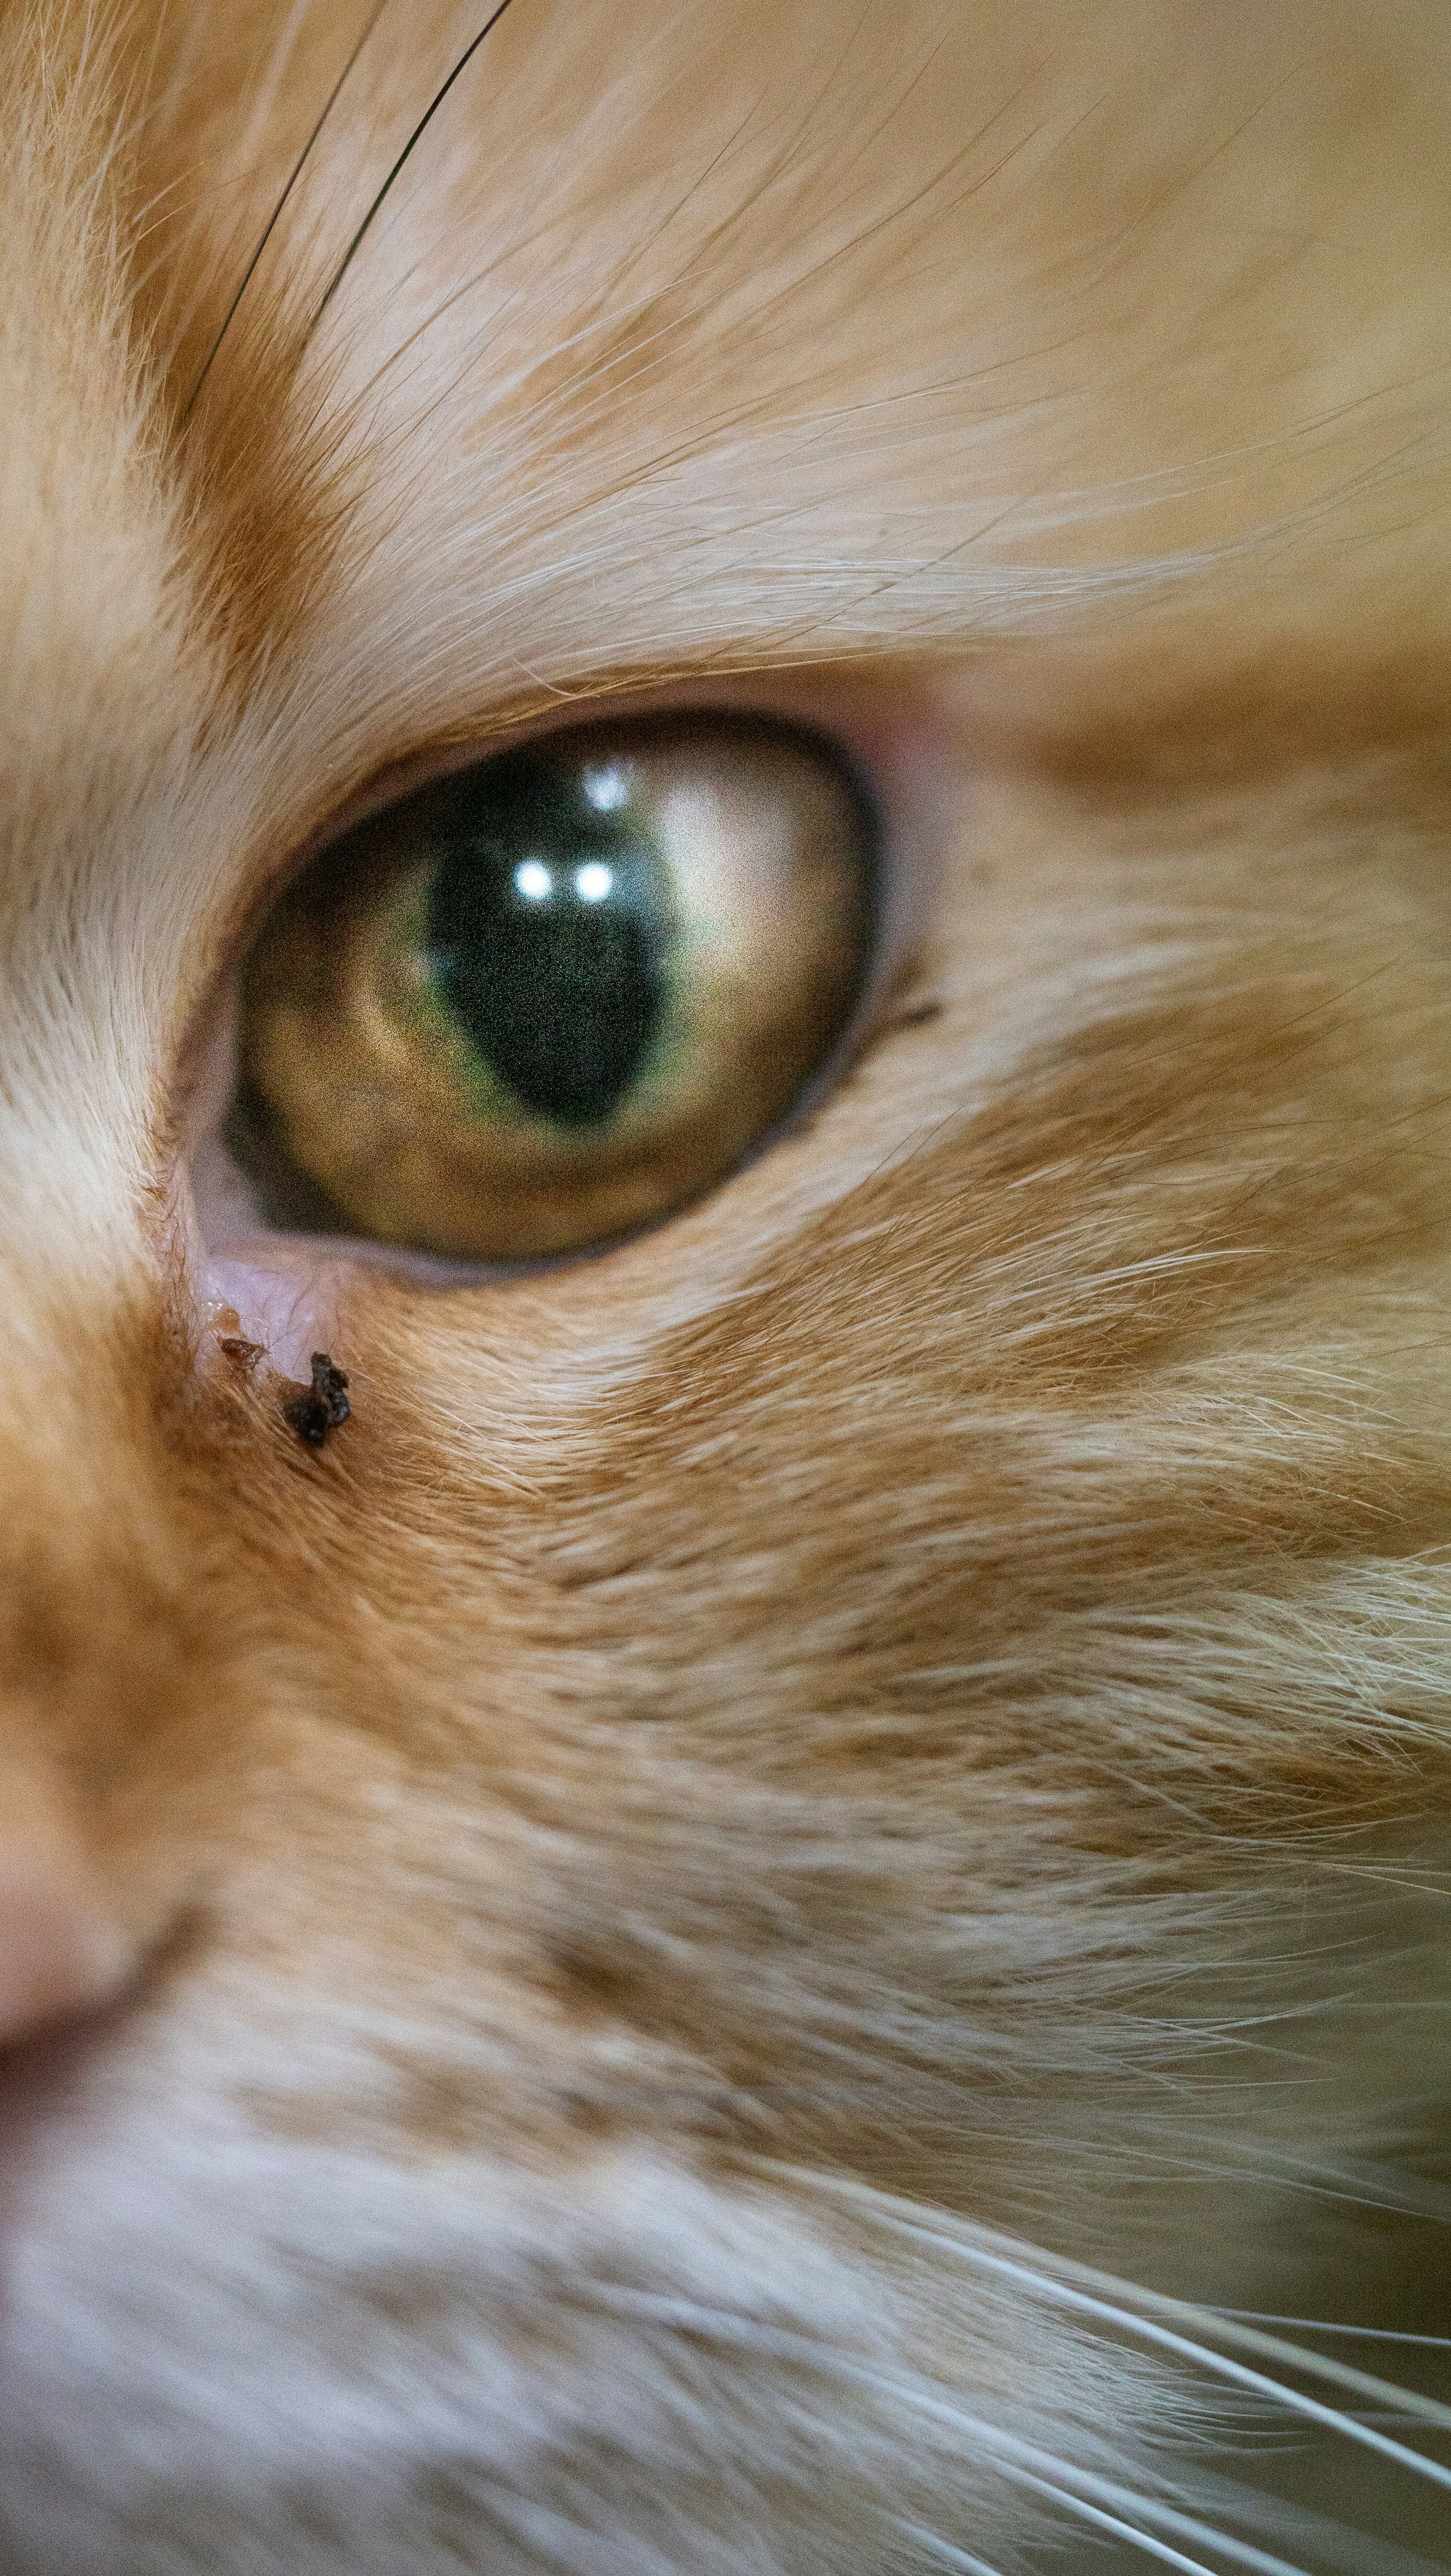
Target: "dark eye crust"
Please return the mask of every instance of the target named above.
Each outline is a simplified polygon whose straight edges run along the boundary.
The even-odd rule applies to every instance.
[[[780,1125],[837,1059],[869,978],[878,934],[880,830],[875,809],[843,751],[816,729],[741,710],[702,709],[602,722],[535,737],[406,794],[341,836],[303,869],[265,918],[241,974],[237,1076],[224,1134],[265,1225],[488,1267],[579,1253],[657,1222],[720,1180]]]

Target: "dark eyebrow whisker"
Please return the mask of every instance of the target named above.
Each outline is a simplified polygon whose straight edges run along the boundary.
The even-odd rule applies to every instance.
[[[254,249],[182,411],[181,420],[183,426],[191,416],[252,279],[340,95],[389,1],[376,0],[305,142]]]
[[[393,186],[431,122],[462,73],[511,4],[511,0],[499,0],[491,14],[453,66],[410,135],[362,219],[311,318],[303,342],[304,348],[315,332]]]

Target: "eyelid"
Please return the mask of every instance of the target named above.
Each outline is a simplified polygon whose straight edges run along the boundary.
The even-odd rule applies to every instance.
[[[904,821],[902,852],[888,857],[893,875],[913,863],[906,842],[938,834],[928,823],[932,798],[922,788],[945,764],[956,733],[940,703],[934,672],[851,672],[830,668],[679,680],[638,687],[586,689],[510,723],[491,715],[474,730],[452,725],[447,738],[378,765],[352,793],[328,809],[246,896],[249,922],[326,849],[390,806],[481,762],[588,726],[677,717],[755,715],[817,735],[845,759],[878,814],[889,846],[894,818]]]

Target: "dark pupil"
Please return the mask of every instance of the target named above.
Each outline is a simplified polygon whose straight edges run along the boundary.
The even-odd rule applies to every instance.
[[[658,1032],[667,995],[664,964],[673,929],[667,871],[629,803],[610,808],[617,770],[523,757],[492,763],[487,782],[465,782],[451,801],[429,908],[429,945],[434,971],[449,1003],[481,1054],[528,1108],[564,1126],[589,1127],[606,1121],[634,1081]]]

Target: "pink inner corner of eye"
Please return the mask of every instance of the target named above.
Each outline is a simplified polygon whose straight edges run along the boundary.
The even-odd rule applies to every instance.
[[[209,1254],[202,1267],[199,1300],[205,1337],[201,1358],[205,1366],[219,1342],[230,1339],[260,1346],[267,1365],[285,1378],[309,1382],[311,1354],[324,1350],[336,1358],[337,1316],[328,1271],[313,1264],[295,1269],[266,1266],[236,1254]]]

